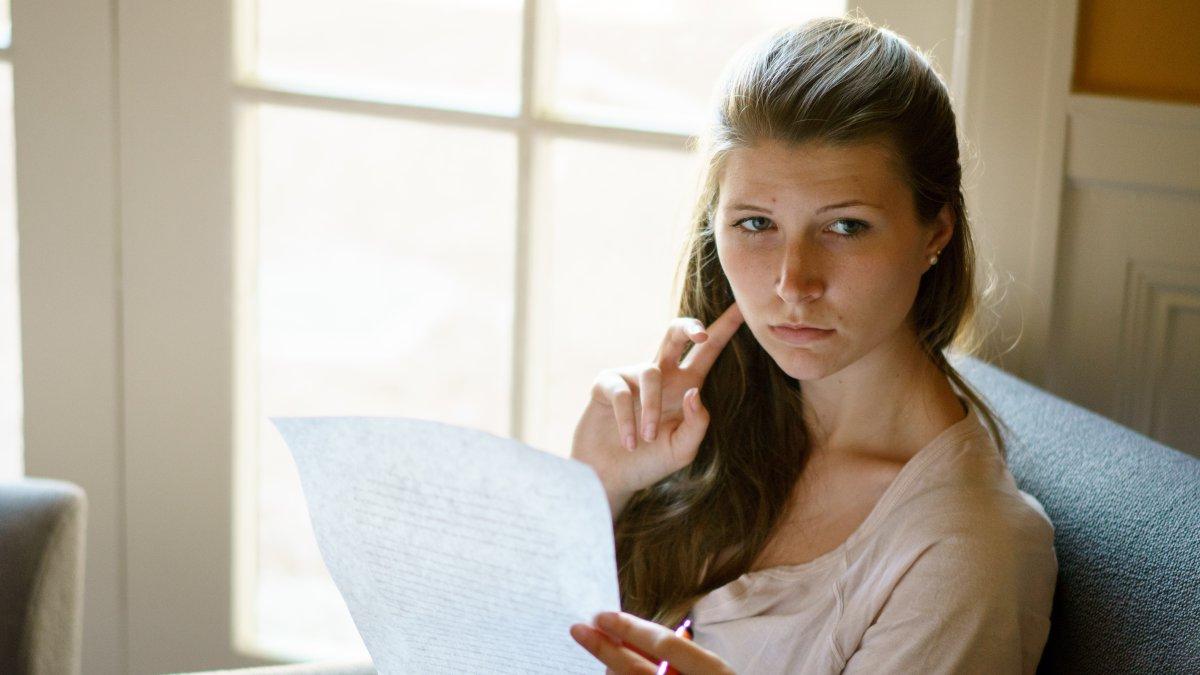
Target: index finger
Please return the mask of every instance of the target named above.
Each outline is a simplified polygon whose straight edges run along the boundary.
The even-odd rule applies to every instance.
[[[702,376],[706,375],[718,356],[741,325],[744,319],[736,300],[707,328],[708,339],[695,345],[680,364],[680,369],[695,370]]]

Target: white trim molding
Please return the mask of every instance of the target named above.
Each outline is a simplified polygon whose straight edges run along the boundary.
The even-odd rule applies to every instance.
[[[1075,94],[1069,98],[1069,150],[1066,160],[1069,180],[1081,183],[1104,183],[1138,189],[1170,190],[1184,192],[1200,192],[1200,166],[1196,152],[1200,145],[1200,106],[1090,95]]]
[[[1036,384],[1043,381],[1049,332],[1058,247],[1069,91],[1075,41],[1077,0],[960,0],[951,87],[962,134],[967,140],[962,152],[968,212],[983,266],[990,262],[999,273],[1004,301],[998,308],[1000,328],[989,340],[989,355],[1003,368]]]
[[[1194,343],[1195,322],[1200,312],[1200,232],[1196,227],[1200,190],[1200,106],[1077,94],[1070,97],[1069,108],[1060,277],[1055,297],[1056,309],[1047,388],[1171,446],[1196,453],[1187,415],[1192,395],[1186,383],[1196,381],[1197,361],[1188,346]]]
[[[1155,405],[1162,373],[1166,366],[1173,319],[1178,312],[1200,312],[1200,267],[1171,266],[1147,261],[1129,260],[1126,273],[1126,295],[1122,316],[1122,329],[1117,362],[1121,369],[1116,389],[1118,420],[1150,436],[1155,436]]]

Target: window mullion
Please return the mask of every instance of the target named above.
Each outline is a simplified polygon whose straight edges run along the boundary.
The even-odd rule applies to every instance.
[[[514,438],[524,438],[524,419],[528,395],[528,360],[531,328],[529,282],[531,261],[532,211],[531,204],[533,191],[532,180],[534,118],[539,102],[537,97],[540,93],[536,75],[539,55],[537,49],[539,36],[538,13],[540,3],[536,0],[525,0],[522,10],[521,94],[517,129],[516,213],[514,220],[515,229],[514,294],[510,387],[510,412],[509,435]]]

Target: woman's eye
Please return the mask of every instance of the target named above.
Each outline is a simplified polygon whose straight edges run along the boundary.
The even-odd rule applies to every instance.
[[[767,226],[765,224],[762,229],[758,229],[752,228],[748,229],[740,226],[744,223],[756,220],[766,221],[766,219],[759,216],[755,216],[742,219],[734,223],[734,226],[746,234],[752,235],[764,232]]]
[[[853,237],[858,236],[869,229],[869,225],[862,221],[850,219],[840,219],[834,222],[833,227],[845,224],[849,226],[849,231],[837,232],[846,237]]]

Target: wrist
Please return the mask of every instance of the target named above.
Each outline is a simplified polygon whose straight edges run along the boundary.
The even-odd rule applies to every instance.
[[[603,467],[576,455],[573,448],[569,458],[587,465],[591,468],[603,487],[614,522],[634,491],[622,488],[618,483]]]
[[[611,514],[614,521],[616,520],[626,504],[632,496],[633,493],[629,491],[623,491],[609,490],[606,486],[606,493],[610,507]]]
[[[607,500],[609,505],[614,522],[634,492],[624,489],[617,481],[598,468],[594,467],[593,468],[604,489]]]

